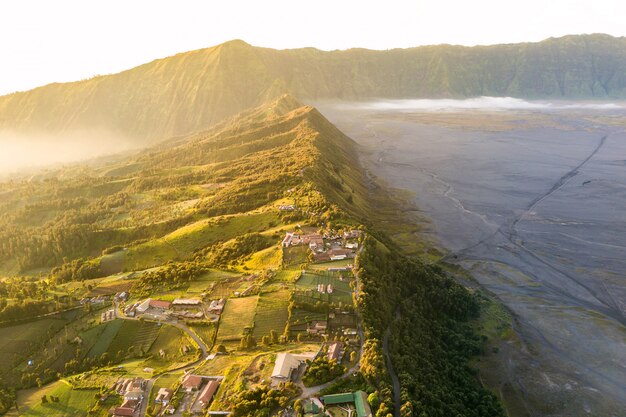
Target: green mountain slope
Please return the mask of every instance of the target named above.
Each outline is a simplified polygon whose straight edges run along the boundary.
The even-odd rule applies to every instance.
[[[284,248],[280,243],[284,233],[301,225],[333,237],[358,227],[367,232],[359,241],[362,250],[353,262],[361,283],[356,297],[364,330],[364,351],[358,376],[342,380],[334,390],[363,389],[376,394],[372,404],[380,416],[400,409],[404,415],[449,415],[473,417],[498,417],[504,415],[494,395],[480,386],[468,361],[481,350],[481,341],[470,325],[479,312],[479,298],[437,270],[405,257],[384,232],[404,224],[387,191],[371,184],[358,162],[355,143],[314,109],[287,95],[243,113],[202,132],[165,141],[130,158],[98,165],[79,165],[0,185],[0,296],[7,302],[0,309],[0,322],[32,318],[32,326],[47,325],[34,318],[44,312],[75,307],[82,296],[130,291],[133,303],[147,297],[179,297],[211,291],[211,297],[228,297],[235,293],[242,298],[229,298],[226,309],[238,305],[238,315],[220,321],[218,334],[233,352],[244,329],[256,324],[255,311],[265,295],[273,293],[285,303],[272,307],[275,317],[288,322],[292,310],[283,298],[307,265],[308,247]],[[11,405],[10,389],[30,387],[55,380],[59,371],[64,377],[136,356],[126,348],[137,331],[118,326],[121,322],[93,326],[101,312],[79,307],[80,316],[67,319],[72,325],[63,338],[43,332],[40,345],[17,346],[12,342],[3,347],[8,362],[0,386],[0,412]],[[383,353],[397,365],[401,404],[392,395],[392,380],[383,359]],[[253,415],[237,411],[237,403],[252,385],[236,381],[227,382],[237,386],[237,395],[227,400],[234,415]],[[293,309],[319,314],[323,303],[300,303]],[[84,341],[82,351],[66,341],[76,334]],[[351,309],[352,294],[337,305],[341,309]],[[150,345],[155,342],[157,326],[150,327]],[[331,264],[318,264],[320,275]],[[35,358],[33,367],[23,365],[28,358]],[[256,287],[262,294],[243,295]],[[52,349],[41,349],[51,341],[57,343]]]
[[[338,99],[499,96],[542,98],[626,98],[626,38],[615,38],[605,35],[570,36],[533,43],[470,47],[443,45],[381,51],[358,49],[327,52],[314,49],[277,50],[253,47],[241,41],[232,41],[215,47],[184,53],[149,63],[124,72],[72,83],[53,84],[32,90],[0,97],[0,128],[31,132],[66,132],[75,129],[101,129],[146,142],[197,131],[284,93],[290,93],[301,99]]]

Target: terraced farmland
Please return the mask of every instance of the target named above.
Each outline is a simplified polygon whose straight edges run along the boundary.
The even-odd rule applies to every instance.
[[[107,350],[110,354],[115,354],[120,351],[125,352],[132,348],[135,353],[148,351],[156,339],[159,332],[159,325],[155,323],[131,320],[125,320],[109,346]]]

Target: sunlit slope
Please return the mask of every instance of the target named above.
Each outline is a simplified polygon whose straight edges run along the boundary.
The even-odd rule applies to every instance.
[[[313,107],[305,106],[288,94],[275,100],[237,115],[205,131],[165,141],[129,158],[104,166],[66,168],[24,181],[0,184],[4,199],[0,205],[0,274],[12,275],[65,265],[74,277],[92,278],[124,270],[144,269],[170,261],[192,259],[198,250],[247,234],[271,230],[274,234],[282,224],[292,224],[303,219],[277,209],[282,204],[297,204],[310,213],[325,210],[332,204],[348,207],[361,218],[367,217],[366,191],[356,155],[354,142],[331,124]],[[82,260],[77,264],[71,264],[72,260]]]
[[[241,41],[232,41],[215,47],[184,53],[149,63],[124,72],[72,83],[54,84],[26,92],[0,97],[0,128],[24,131],[66,132],[76,129],[96,129],[119,134],[143,142],[186,134],[205,128],[241,111],[259,105],[288,91],[300,99],[341,99],[492,96],[513,96],[531,98],[626,98],[626,39],[600,35],[570,36],[533,43],[472,47],[443,45],[381,51],[358,49],[325,52],[312,48],[281,50],[253,47]]]

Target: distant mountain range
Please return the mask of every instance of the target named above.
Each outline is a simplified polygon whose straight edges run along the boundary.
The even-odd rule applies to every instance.
[[[360,49],[327,52],[311,48],[282,50],[254,47],[242,41],[235,40],[213,47],[184,53],[151,62],[121,73],[70,83],[52,84],[29,91],[0,96],[0,129],[30,133],[98,129],[129,137],[144,143],[200,130],[288,92],[300,100],[441,97],[508,96],[531,98],[626,98],[626,39],[597,34],[553,38],[537,43],[530,43],[469,47],[445,45],[379,51]]]

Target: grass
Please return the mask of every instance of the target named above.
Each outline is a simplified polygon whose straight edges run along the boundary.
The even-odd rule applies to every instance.
[[[279,246],[274,246],[260,251],[253,254],[250,259],[244,262],[243,268],[249,270],[274,269],[278,269],[282,263],[282,250]]]
[[[246,233],[263,231],[271,227],[278,222],[278,218],[274,212],[262,212],[258,213],[249,213],[223,218],[204,219],[184,226],[160,238],[129,248],[125,253],[124,265],[126,270],[140,270],[162,264],[170,260],[176,260],[185,259],[193,255],[195,250],[208,246],[220,241],[226,241]]]
[[[259,297],[254,324],[254,329],[253,333],[258,342],[264,336],[269,336],[271,330],[275,330],[279,336],[283,333],[285,327],[288,319],[288,309],[290,292],[287,290],[282,290],[263,294]]]
[[[297,267],[308,262],[308,258],[310,251],[307,245],[302,245],[300,246],[296,246],[283,249],[283,254],[284,266],[289,268],[293,267]]]
[[[73,390],[66,381],[62,380],[39,389],[29,390],[18,393],[18,405],[21,407],[19,413],[13,414],[13,412],[6,415],[11,415],[29,417],[81,417],[90,415],[103,416],[107,415],[106,408],[99,407],[99,413],[93,414],[87,413],[96,403],[94,396],[99,391],[90,389],[82,390]],[[43,395],[59,397],[59,401],[54,403],[49,401],[48,403],[42,404],[41,399]]]
[[[197,278],[189,284],[189,286],[186,291],[188,293],[200,294],[206,292],[210,289],[212,284],[226,278],[232,278],[238,275],[232,272],[213,270]]]
[[[257,296],[252,296],[241,298],[231,298],[227,300],[223,313],[220,320],[218,334],[218,340],[223,341],[238,341],[243,336],[246,329],[254,327],[254,321],[256,309],[259,297]]]

